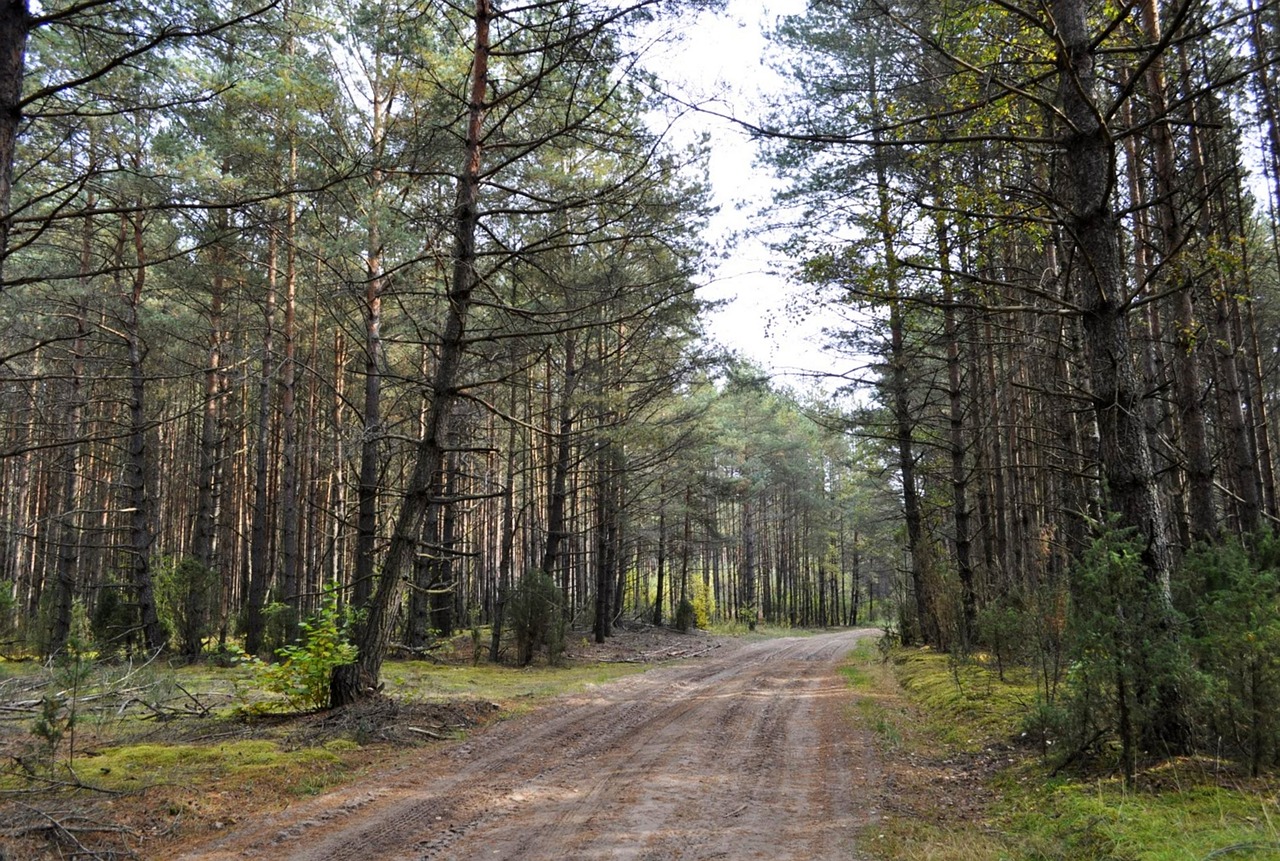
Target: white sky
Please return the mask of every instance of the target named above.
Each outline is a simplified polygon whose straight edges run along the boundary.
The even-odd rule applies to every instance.
[[[707,300],[729,300],[727,305],[706,320],[709,337],[763,366],[780,383],[807,390],[813,383],[806,371],[840,371],[847,365],[822,352],[821,319],[793,320],[788,311],[788,297],[797,289],[771,270],[785,269],[786,261],[778,261],[758,238],[733,239],[735,233],[763,223],[775,182],[769,169],[755,166],[755,146],[741,129],[712,115],[691,113],[681,119],[678,131],[691,137],[704,131],[711,135],[710,179],[719,214],[712,220],[708,236],[724,253],[700,293]],[[706,105],[710,110],[752,121],[762,120],[769,92],[779,91],[783,84],[765,63],[766,31],[772,29],[779,17],[804,11],[805,0],[730,0],[725,14],[697,16],[680,45],[662,50],[652,60],[672,92],[686,102]]]

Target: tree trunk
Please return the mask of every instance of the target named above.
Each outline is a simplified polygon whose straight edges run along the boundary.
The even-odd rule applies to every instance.
[[[58,542],[55,575],[55,595],[53,603],[52,624],[46,651],[50,656],[59,652],[67,645],[72,629],[79,539],[79,463],[83,447],[81,437],[83,430],[85,363],[85,341],[88,333],[85,307],[78,305],[70,382],[70,395],[65,426],[66,442],[58,457],[62,480],[61,497],[62,509],[58,517],[57,528]],[[89,262],[82,257],[82,264]]]
[[[1135,530],[1143,545],[1143,560],[1149,574],[1167,597],[1170,561],[1163,510],[1159,502],[1147,433],[1140,408],[1143,395],[1133,357],[1119,241],[1120,225],[1108,199],[1115,180],[1113,143],[1094,103],[1094,48],[1086,23],[1086,2],[1079,0],[1053,0],[1052,11],[1062,42],[1059,94],[1067,127],[1061,145],[1064,161],[1058,180],[1063,213],[1072,241],[1068,269],[1083,316],[1084,344],[1092,398],[1099,431],[1100,454],[1105,498],[1120,515],[1122,525]]]
[[[742,524],[743,560],[741,576],[742,582],[742,603],[741,612],[747,622],[749,630],[755,631],[757,622],[756,582],[757,578],[756,563],[756,538],[753,514],[753,507],[748,487],[742,503]]]
[[[267,292],[265,297],[262,354],[258,383],[258,398],[256,422],[256,444],[254,478],[254,496],[251,515],[247,594],[245,598],[245,651],[250,655],[259,655],[264,648],[265,622],[263,614],[271,581],[269,519],[269,491],[270,475],[269,464],[271,397],[275,361],[274,342],[278,245],[275,230],[269,228],[267,254]]]
[[[1133,358],[1120,247],[1121,223],[1111,207],[1110,194],[1115,185],[1114,142],[1100,120],[1102,114],[1095,103],[1094,42],[1087,27],[1087,0],[1052,0],[1051,9],[1061,43],[1058,93],[1065,125],[1060,144],[1063,163],[1057,181],[1061,214],[1071,240],[1067,268],[1083,318],[1084,350],[1099,441],[1099,452],[1105,509],[1117,514],[1119,527],[1130,530],[1140,548],[1143,567],[1151,586],[1151,608],[1116,608],[1151,620],[1152,631],[1144,641],[1146,653],[1135,658],[1138,673],[1148,671],[1163,642],[1174,637],[1170,588],[1171,558],[1164,513],[1160,502],[1142,407],[1143,392]],[[1136,695],[1144,698],[1142,737],[1148,747],[1162,744],[1178,750],[1186,740],[1177,691],[1150,678]]]
[[[947,354],[948,384],[948,420],[951,475],[952,517],[955,534],[955,559],[961,590],[963,624],[961,633],[962,643],[967,648],[976,636],[977,603],[973,572],[968,479],[969,475],[965,462],[966,450],[964,419],[965,415],[959,328],[956,317],[952,280],[949,274],[951,251],[948,227],[940,213],[934,222],[943,270],[941,277],[943,294],[944,332]]]
[[[380,213],[383,195],[383,170],[376,166],[369,177],[372,187],[366,253],[364,309],[365,323],[365,366],[363,424],[357,496],[356,543],[352,591],[353,606],[364,606],[372,596],[375,576],[374,566],[378,528],[380,453],[383,432],[381,410],[383,353],[382,322],[383,295],[386,279],[383,266],[383,241],[381,235]],[[371,145],[375,164],[379,165],[385,150],[385,102],[390,99],[381,95],[381,87],[375,85],[371,106],[372,112]]]
[[[32,23],[28,8],[28,0],[4,0],[0,5],[0,283],[2,283],[4,262],[9,250],[9,238],[12,226],[12,187],[17,135],[22,119],[21,105],[27,41]]]
[[[513,419],[509,424],[505,461],[504,480],[502,492],[502,515],[500,542],[499,580],[492,622],[492,634],[490,648],[490,660],[495,663],[499,660],[504,621],[505,604],[513,582],[513,574],[516,530],[514,504],[516,425]],[[508,414],[515,417],[516,392],[514,385],[509,390]]]
[[[202,568],[212,571],[215,565],[215,543],[217,520],[217,474],[223,434],[221,413],[222,369],[224,275],[226,264],[222,246],[218,244],[212,252],[213,277],[210,287],[209,332],[207,359],[204,377],[203,403],[196,483],[196,501],[190,554]],[[201,577],[192,577],[187,600],[187,614],[204,614],[210,611],[201,592]],[[197,658],[203,646],[197,633],[205,626],[199,624],[187,624],[184,633],[188,635],[181,645],[183,656]],[[221,232],[226,232],[225,212],[216,217]]]
[[[1175,346],[1172,355],[1180,428],[1185,456],[1191,540],[1210,541],[1217,535],[1217,519],[1214,502],[1214,473],[1201,397],[1202,387],[1196,351],[1197,330],[1192,302],[1193,280],[1183,276],[1173,295]],[[1146,71],[1146,81],[1153,119],[1152,133],[1156,167],[1155,175],[1157,208],[1164,259],[1162,270],[1176,272],[1183,268],[1170,262],[1180,254],[1187,239],[1175,202],[1179,190],[1176,174],[1176,159],[1170,122],[1163,57],[1157,54]],[[1161,26],[1155,0],[1143,0],[1140,13],[1148,44],[1159,45],[1162,39]]]
[[[300,574],[301,570],[299,505],[300,465],[299,424],[297,414],[297,239],[298,203],[292,192],[286,200],[284,304],[283,310],[281,378],[280,382],[282,435],[280,485],[281,500],[280,521],[280,600],[286,606],[284,636],[286,643],[297,639],[301,604]],[[296,142],[291,128],[289,148],[289,175],[291,188],[296,180],[297,164]]]
[[[653,608],[652,621],[653,625],[660,627],[663,623],[663,603],[665,583],[666,544],[665,483],[659,484],[658,537],[656,567],[656,594]]]
[[[146,379],[144,365],[148,349],[141,332],[140,311],[147,273],[147,257],[144,242],[143,217],[140,213],[132,215],[135,265],[130,291],[126,298],[126,331],[129,362],[130,397],[125,482],[130,509],[131,580],[145,649],[156,652],[166,645],[165,632],[159,621],[150,564],[155,532],[153,501],[148,484],[148,475],[152,459],[147,438],[150,429],[146,415]]]
[[[597,455],[596,498],[597,513],[596,536],[595,609],[593,631],[595,642],[601,643],[612,634],[613,617],[619,608],[616,594],[619,583],[620,551],[620,512],[619,499],[620,467],[616,444],[602,440]]]
[[[401,578],[415,548],[419,522],[440,504],[431,494],[443,469],[449,436],[449,417],[458,396],[457,382],[465,349],[468,317],[477,280],[476,237],[480,220],[479,199],[482,158],[482,135],[490,49],[489,36],[492,13],[490,0],[475,0],[474,12],[475,33],[464,166],[459,177],[454,214],[453,267],[438,358],[428,393],[430,399],[425,432],[417,447],[415,464],[384,560],[376,591],[366,608],[367,614],[355,637],[359,650],[358,664],[336,667],[331,678],[330,704],[336,708],[374,693],[394,625],[401,589]]]
[[[570,463],[574,416],[572,400],[578,379],[578,370],[576,366],[576,338],[571,334],[565,343],[564,380],[555,439],[555,457],[551,467],[552,475],[548,490],[546,540],[541,560],[541,570],[546,576],[554,578],[563,542],[567,537],[566,512],[567,488]]]

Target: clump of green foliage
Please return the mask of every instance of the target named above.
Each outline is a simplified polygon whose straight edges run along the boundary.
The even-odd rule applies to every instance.
[[[1100,531],[1075,567],[1068,631],[1070,662],[1067,672],[1066,698],[1059,727],[1066,755],[1073,756],[1112,738],[1120,743],[1122,769],[1130,781],[1135,776],[1139,754],[1144,751],[1179,752],[1185,747],[1186,712],[1193,679],[1191,664],[1178,634],[1179,622],[1161,584],[1150,577],[1143,560],[1143,548],[1129,531],[1106,527]]]
[[[977,613],[976,622],[978,640],[989,648],[995,660],[998,674],[1003,681],[1006,668],[1019,665],[1028,658],[1030,615],[1021,607],[1006,599],[984,607]]]
[[[522,575],[511,595],[508,607],[510,625],[517,645],[517,661],[520,666],[529,666],[537,649],[546,647],[549,663],[556,664],[564,652],[567,623],[564,618],[562,593],[552,578],[537,569]]]
[[[691,600],[683,599],[678,604],[676,609],[674,622],[676,630],[682,633],[686,633],[696,626],[697,619],[695,606]]]
[[[5,655],[11,647],[17,644],[19,628],[18,619],[18,603],[14,596],[14,585],[12,581],[0,579],[0,655]]]
[[[1171,596],[1148,575],[1142,556],[1143,548],[1124,530],[1103,528],[1073,568],[1061,659],[1054,639],[1029,634],[1042,615],[1005,607],[990,607],[980,618],[983,637],[996,652],[1001,669],[1018,653],[1012,642],[1020,634],[1030,653],[1021,659],[1040,664],[1043,681],[1024,727],[1047,746],[1050,739],[1058,742],[1058,766],[1119,750],[1124,775],[1132,782],[1140,758],[1199,752],[1230,757],[1246,765],[1253,775],[1280,762],[1280,542],[1271,534],[1199,545],[1187,553],[1173,579]]]
[[[693,613],[692,626],[704,631],[710,626],[712,617],[715,611],[715,599],[710,584],[700,579],[693,579],[690,585],[692,594],[691,601]]]
[[[1199,675],[1199,693],[1192,723],[1199,731],[1198,746],[1204,749],[1222,749],[1245,762],[1255,777],[1263,767],[1280,763],[1280,541],[1268,533],[1248,545],[1238,542],[1198,547],[1187,556],[1180,573],[1177,596],[1187,618],[1187,638]]]
[[[131,654],[140,624],[140,620],[136,606],[128,601],[125,596],[128,587],[121,583],[107,582],[100,586],[96,603],[89,624],[94,649],[103,657],[107,658],[122,654]]]
[[[1050,777],[1045,762],[1000,751],[999,741],[1016,734],[1020,713],[1038,692],[1038,680],[1028,673],[1010,673],[1003,682],[992,664],[976,660],[957,665],[953,657],[927,650],[891,650],[887,663],[867,647],[854,653],[843,673],[857,693],[855,713],[890,746],[904,746],[944,766],[985,751],[1004,765],[986,779],[994,798],[986,813],[988,828],[948,821],[945,816],[887,814],[873,826],[875,837],[864,844],[874,858],[927,858],[936,861],[1006,861],[1014,858],[1035,861],[1183,861],[1187,859],[1280,857],[1280,815],[1272,787],[1260,781],[1221,781],[1215,766],[1192,758],[1171,760],[1147,769],[1142,789],[1131,788],[1120,776]]]
[[[185,556],[179,558],[165,557],[156,564],[155,588],[158,612],[171,637],[175,639],[182,655],[188,658],[196,658],[202,652],[205,639],[213,633],[221,590],[221,579],[217,572],[205,566],[193,557]]]
[[[256,683],[267,691],[284,697],[290,708],[297,710],[311,710],[325,707],[329,699],[329,681],[332,670],[338,666],[353,663],[358,655],[358,648],[348,640],[347,620],[333,600],[325,602],[316,615],[300,623],[301,637],[298,643],[276,649],[277,663],[266,663],[253,656],[243,656],[240,661],[254,668]]]

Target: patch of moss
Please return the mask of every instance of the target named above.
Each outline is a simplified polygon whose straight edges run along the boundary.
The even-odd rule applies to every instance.
[[[210,745],[184,744],[137,744],[103,749],[77,761],[77,771],[85,782],[106,789],[131,789],[162,784],[183,785],[208,784],[224,780],[247,780],[329,772],[340,768],[342,761],[334,750],[326,748],[283,749],[271,740],[247,740]]]
[[[978,750],[994,739],[1008,739],[1017,735],[1037,697],[1036,687],[1027,673],[1006,672],[1005,680],[979,660],[963,660],[922,649],[899,651],[893,658],[897,677],[912,699],[923,706],[936,731],[950,744],[964,750]]]
[[[1273,794],[1204,784],[1155,791],[1127,790],[1119,778],[1088,782],[1077,780],[1051,781],[1005,795],[1007,807],[1003,817],[1024,848],[1027,857],[1044,861],[1067,861],[1084,857],[1125,861],[1180,861],[1210,858],[1280,859],[1280,819]]]
[[[1046,765],[1027,750],[987,781],[999,799],[987,811],[987,821],[963,823],[923,815],[886,817],[863,836],[862,847],[879,858],[942,861],[1204,861],[1280,861],[1280,815],[1275,778],[1243,784],[1226,782],[1212,761],[1175,760],[1143,773],[1138,790],[1127,789],[1120,778],[1054,778]],[[870,704],[859,708],[865,719],[885,721],[894,716],[894,696],[910,698],[914,717],[891,724],[909,750],[930,749],[941,758],[1016,734],[1036,696],[1031,678],[1006,671],[1007,683],[979,660],[960,662],[927,650],[902,650],[891,656],[892,674],[879,672],[881,663],[858,651],[845,675]]]
[[[464,698],[507,702],[541,698],[576,692],[649,669],[646,665],[624,663],[575,666],[559,668],[551,667],[519,668],[492,665],[466,666],[439,665],[422,661],[402,661],[384,667],[386,692],[394,697],[413,700]]]

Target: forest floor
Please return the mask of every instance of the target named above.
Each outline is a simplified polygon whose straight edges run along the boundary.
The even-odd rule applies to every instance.
[[[495,690],[482,668],[471,668],[465,638],[437,671],[482,683],[476,688],[499,702],[456,694],[436,682],[424,701],[420,681],[394,662],[386,667],[387,695],[344,710],[297,715],[226,711],[199,681],[177,685],[193,693],[186,715],[164,705],[166,715],[120,744],[121,729],[109,741],[82,718],[73,767],[50,771],[37,766],[29,735],[33,694],[2,696],[19,678],[0,682],[0,705],[22,718],[0,731],[0,852],[0,861],[35,858],[332,859],[619,859],[857,859],[865,831],[880,815],[886,784],[875,735],[854,705],[859,695],[840,672],[849,651],[879,635],[870,630],[768,638],[739,638],[638,627],[597,645],[580,638],[569,644],[569,669],[550,671],[559,680],[553,696],[538,687],[549,671],[488,670],[502,679]],[[57,755],[68,759],[65,737]]]
[[[342,710],[290,715],[257,701],[248,668],[102,667],[80,692],[76,737],[47,740],[37,729],[43,700],[68,701],[63,681],[51,669],[0,663],[0,861],[40,859],[398,859],[592,859],[830,861],[1001,861],[1015,857],[1050,861],[1198,861],[1233,854],[1280,859],[1280,788],[1273,775],[1249,780],[1216,760],[1190,759],[1153,763],[1135,791],[1105,766],[1058,778],[1051,759],[1020,731],[1035,685],[1002,676],[978,655],[962,661],[920,649],[881,654],[875,629],[783,636],[728,637],[639,626],[624,630],[601,646],[576,636],[564,667],[520,669],[472,663],[468,636],[428,661],[392,661],[384,668],[385,695]]]

